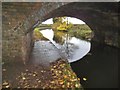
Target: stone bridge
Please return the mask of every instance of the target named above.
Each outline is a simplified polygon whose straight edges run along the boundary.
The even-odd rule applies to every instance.
[[[120,47],[120,36],[119,38],[120,32],[118,30],[120,27],[118,24],[118,15],[120,15],[118,12],[118,4],[120,3],[114,2],[106,2],[102,3],[94,2],[86,3],[88,2],[46,2],[24,3],[26,2],[17,3],[11,2],[13,3],[7,2],[3,2],[2,5],[2,26],[3,36],[2,34],[3,42],[3,61],[11,62],[12,61],[19,61],[23,60],[24,61],[29,59],[29,57],[33,44],[32,38],[32,34],[34,27],[38,25],[40,23],[50,18],[60,16],[64,16],[75,17],[82,20],[92,29],[94,33],[94,38],[93,36],[92,41],[96,41],[100,43],[105,43],[116,47]]]

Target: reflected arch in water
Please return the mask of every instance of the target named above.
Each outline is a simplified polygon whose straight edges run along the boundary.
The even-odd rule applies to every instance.
[[[61,45],[55,42],[53,39],[54,36],[52,35],[54,35],[52,30],[47,29],[45,30],[39,31],[42,33],[44,37],[51,41],[53,45],[57,48],[57,50],[60,56],[58,56],[58,59],[61,55],[61,58],[67,59],[70,63],[73,62],[74,62],[84,57],[90,50],[91,46],[90,42],[85,41],[77,38],[75,37],[70,37],[68,38],[72,38],[68,40],[66,44],[66,40],[63,45]],[[52,57],[55,57],[53,56],[57,54],[54,53],[53,52]],[[46,33],[49,35],[48,37],[46,34]]]
[[[51,26],[52,29],[53,22],[52,18],[49,19],[43,22],[41,22],[43,23],[39,25],[39,29],[40,27],[39,31],[44,37],[51,41],[54,46],[58,49],[59,53],[60,55],[61,53],[62,58],[67,58],[70,63],[78,60],[82,58],[89,52],[91,47],[91,43],[83,40],[81,40],[81,35],[84,34],[89,33],[90,34],[92,33],[91,29],[85,24],[86,23],[76,18],[70,17],[66,17],[64,20],[64,21],[69,22],[68,25],[71,22],[73,23],[73,27],[69,29],[72,29],[70,30],[58,30],[46,29],[47,27],[50,28],[47,26]],[[64,39],[63,45],[62,43],[60,46],[60,43],[56,43],[57,41],[58,40],[63,41],[59,39],[58,38],[58,37],[62,39]],[[62,32],[63,34],[61,35],[60,33]],[[90,32],[85,32],[85,31],[89,31]],[[67,36],[65,35],[70,34]],[[89,37],[90,39],[92,38],[90,37]],[[66,39],[70,38],[69,39],[69,40]],[[64,53],[64,54],[62,53],[63,51]],[[74,22],[72,21],[75,20]],[[75,22],[78,21],[77,23]],[[62,49],[64,50],[59,50]],[[57,18],[59,18],[58,16]],[[42,27],[42,31],[41,29]],[[86,35],[82,35],[84,36]],[[67,19],[68,18],[70,19]]]
[[[72,56],[68,58],[68,61],[71,62],[69,63],[74,62],[81,59],[82,58],[87,55],[88,51],[89,52],[91,48],[91,43],[84,40],[79,39],[74,37],[72,37],[69,42],[75,45],[76,46],[76,50],[73,51],[73,55]]]

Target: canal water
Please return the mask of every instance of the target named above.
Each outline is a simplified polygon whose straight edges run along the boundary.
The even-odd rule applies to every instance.
[[[53,36],[51,38],[53,39],[46,40],[48,41],[42,40],[36,41],[34,45],[33,51],[31,54],[31,58],[30,63],[29,61],[27,65],[25,65],[18,63],[12,64],[14,63],[8,64],[4,63],[2,66],[3,72],[2,71],[3,84],[8,87],[8,86],[17,87],[22,87],[30,85],[33,88],[37,87],[41,87],[45,86],[48,87],[50,82],[50,81],[47,80],[52,80],[52,75],[49,71],[49,64],[54,61],[62,57],[68,59],[69,62],[73,70],[80,79],[80,82],[84,88],[117,88],[118,86],[118,54],[120,53],[118,49],[119,48],[112,47],[105,45],[101,45],[95,42],[88,42],[80,39],[80,38],[73,37],[65,38],[68,36],[65,34],[61,36],[64,36],[60,38],[60,39],[56,37],[56,33],[55,35],[51,29],[51,31]],[[39,83],[44,82],[42,86],[42,84],[38,84],[39,81]],[[46,35],[51,35],[49,34],[48,34]],[[50,41],[53,40],[52,42]],[[32,86],[31,84],[32,81]],[[48,69],[47,67],[48,65]]]
[[[105,45],[100,44],[96,42],[91,42],[91,43],[77,38],[75,37],[71,37],[67,40],[67,44],[66,44],[66,39],[65,37],[62,39],[65,39],[64,43],[62,44],[63,49],[61,49],[61,45],[55,42],[52,44],[55,44],[55,47],[59,48],[59,51],[62,50],[62,52],[64,52],[67,57],[68,61],[69,61],[71,66],[73,70],[77,75],[80,79],[80,81],[84,88],[117,88],[118,86],[118,57],[119,51],[118,53],[118,48],[113,47]],[[68,53],[67,54],[65,50],[68,49]],[[52,55],[55,56],[56,58],[56,55]],[[67,45],[68,45],[69,46],[65,46]],[[59,54],[58,56],[60,57]],[[54,35],[53,33],[52,35]],[[52,38],[53,40],[53,37]],[[65,48],[66,47],[68,48]]]
[[[48,56],[51,57],[49,56],[53,57],[53,55],[56,56],[58,56],[59,59],[61,55],[62,58],[69,60],[67,61],[70,62],[70,63],[81,59],[82,58],[89,52],[91,47],[91,43],[87,41],[79,39],[79,38],[74,37],[70,37],[70,35],[63,34],[65,35],[63,36],[61,36],[64,41],[63,44],[57,43],[55,43],[57,42],[53,40],[54,36],[54,33],[52,29],[47,29],[40,31],[44,37],[48,39],[54,46],[57,50],[58,51],[53,53],[54,49],[51,51],[51,55]],[[36,42],[35,45],[35,47],[39,47],[41,46],[38,46],[38,42]],[[37,49],[40,50],[39,48]],[[57,61],[56,57],[55,58]]]
[[[93,45],[98,45],[98,43],[94,42],[90,42],[93,44],[90,46],[93,46],[89,53],[91,53],[91,55],[87,55],[79,60],[75,62],[71,63],[71,66],[73,70],[81,80],[81,84],[82,84],[84,88],[118,88],[118,57],[120,52],[119,52],[118,48],[112,47],[105,45],[100,45],[96,47]]]

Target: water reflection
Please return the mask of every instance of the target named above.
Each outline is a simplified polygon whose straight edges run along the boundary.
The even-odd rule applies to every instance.
[[[73,62],[78,60],[82,58],[89,52],[91,47],[91,43],[77,38],[73,37],[68,41],[71,45],[72,44],[74,45],[70,47],[68,47],[69,51],[69,57],[68,58],[69,62]],[[73,50],[72,51],[72,49],[73,49]]]
[[[62,57],[66,59],[67,58],[70,63],[78,60],[82,58],[89,52],[91,47],[91,43],[77,38],[75,37],[70,37],[70,35],[66,36],[64,33],[64,36],[60,36],[62,37],[63,40],[64,38],[64,43],[62,44],[57,43],[53,40],[54,34],[53,30],[51,29],[48,29],[40,31],[44,37],[51,41],[53,45],[57,48],[60,55]],[[52,57],[57,54],[55,53],[56,54],[53,53],[53,56],[50,56]],[[68,38],[70,39],[67,39]]]

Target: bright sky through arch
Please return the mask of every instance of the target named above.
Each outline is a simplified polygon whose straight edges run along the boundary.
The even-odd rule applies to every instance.
[[[68,22],[71,22],[73,24],[84,24],[86,23],[81,20],[76,18],[70,17],[66,17],[68,18]],[[43,24],[53,24],[52,18],[51,18],[47,20],[43,22],[41,23]]]

